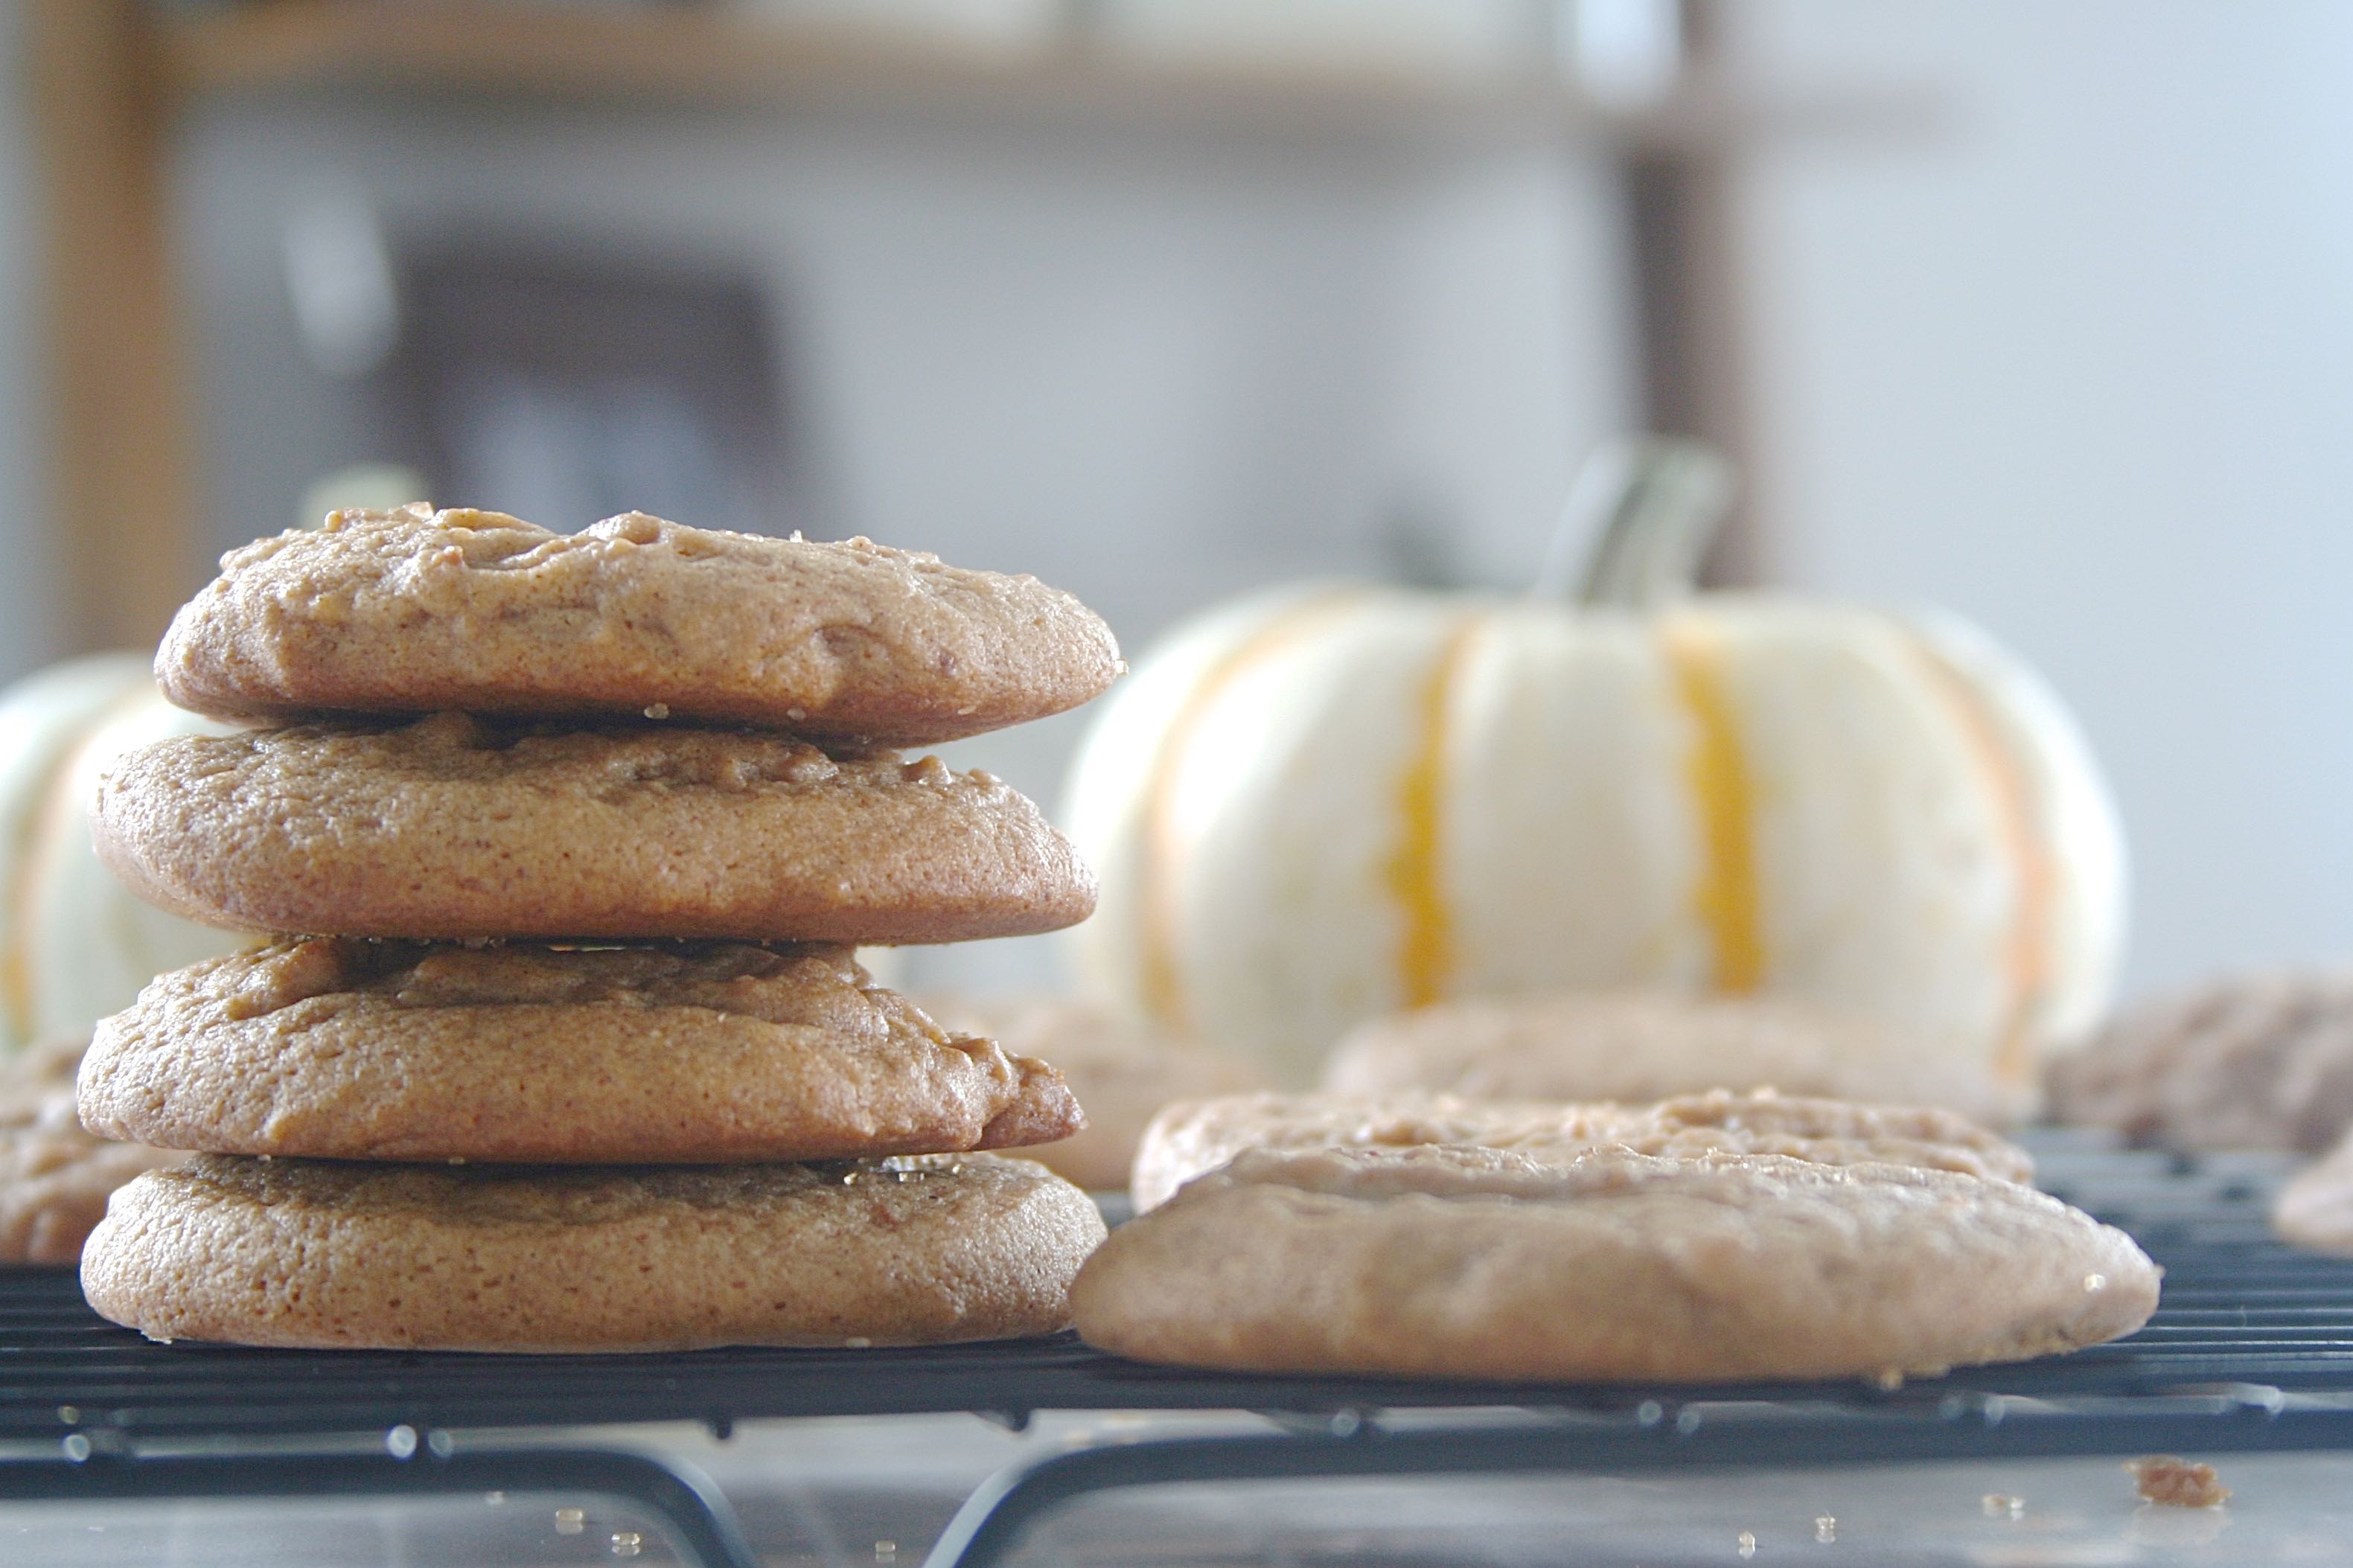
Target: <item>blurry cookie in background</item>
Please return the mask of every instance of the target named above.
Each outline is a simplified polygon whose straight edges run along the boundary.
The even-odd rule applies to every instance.
[[[1408,1091],[1376,1097],[1258,1093],[1177,1103],[1165,1108],[1145,1132],[1134,1163],[1131,1192],[1138,1213],[1157,1206],[1185,1184],[1253,1149],[1384,1148],[1456,1144],[1511,1151],[1545,1163],[1567,1163],[1597,1147],[1619,1146],[1646,1154],[1687,1158],[1723,1153],[1780,1155],[1829,1164],[1887,1163],[2024,1183],[2034,1170],[2027,1152],[1948,1110],[1718,1090],[1644,1105],[1472,1100]]]
[[[1410,1089],[1501,1100],[1653,1101],[1714,1089],[1768,1087],[1787,1095],[1824,1097],[1872,1104],[1937,1106],[1993,1126],[2009,1125],[2032,1113],[2029,1099],[1959,1055],[1939,1055],[1892,1026],[1770,996],[1695,997],[1650,992],[1583,992],[1453,1001],[1367,1023],[1347,1035],[1328,1060],[1321,1087],[1327,1092],[1365,1096]]]
[[[2329,1148],[2353,1121],[2353,969],[2231,975],[2127,1009],[2083,1050],[2052,1062],[2046,1079],[2050,1115],[2061,1122],[2113,1128],[2136,1143],[2183,1149],[2279,1149],[2317,1152]]]
[[[2353,1131],[2349,1131],[2322,1160],[2296,1174],[2275,1196],[2271,1216],[2274,1231],[2291,1245],[2318,1252],[2353,1258]]]
[[[76,1117],[75,1079],[86,1042],[77,1040],[36,1047],[0,1067],[0,1265],[72,1265],[90,1231],[104,1216],[111,1194],[142,1173],[182,1161],[181,1154],[101,1140],[84,1131]]]
[[[1039,1162],[1067,1179],[1091,1190],[1124,1189],[1146,1126],[1162,1108],[1174,1102],[1239,1093],[1264,1087],[1269,1079],[1255,1064],[1196,1042],[1170,1037],[1124,1018],[1106,1005],[1074,997],[1031,994],[999,996],[928,995],[920,998],[923,1010],[950,1031],[985,1037],[1020,1055],[1049,1054],[1085,1112],[1087,1127],[1071,1138],[1026,1149],[1023,1157]]]

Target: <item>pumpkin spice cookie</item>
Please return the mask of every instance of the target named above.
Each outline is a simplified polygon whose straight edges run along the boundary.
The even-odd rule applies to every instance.
[[[1132,1193],[1139,1213],[1166,1201],[1183,1184],[1253,1148],[1285,1150],[1457,1144],[1511,1150],[1546,1162],[1567,1162],[1595,1147],[1612,1145],[1651,1154],[1684,1157],[1706,1153],[1770,1153],[1834,1164],[1884,1163],[1955,1171],[1989,1179],[2031,1182],[2034,1166],[2026,1151],[1954,1113],[1937,1109],[1867,1106],[1836,1100],[1716,1090],[1648,1105],[1482,1100],[1407,1092],[1373,1098],[1256,1093],[1171,1104],[1147,1128],[1135,1159]]]
[[[100,1140],[83,1130],[76,1117],[74,1077],[83,1054],[82,1041],[35,1047],[0,1066],[0,1266],[73,1264],[90,1230],[103,1217],[111,1193],[142,1172],[180,1161],[182,1154]]]
[[[992,776],[884,755],[842,760],[780,735],[654,726],[563,731],[446,713],[391,727],[343,724],[169,740],[121,757],[103,776],[92,812],[100,858],[139,895],[170,910],[231,928],[405,938],[653,938],[928,942],[1039,932],[1085,919],[1095,900],[1092,875],[1029,801]]]
[[[1019,1146],[1064,1137],[1084,1124],[1076,1101],[1054,1068],[981,1039],[948,1035],[900,995],[873,984],[845,948],[733,945],[572,950],[522,944],[477,948],[316,938],[286,942],[158,976],[132,1009],[100,1023],[79,1079],[81,1121],[102,1136],[216,1152],[371,1160],[691,1163],[814,1159]]]
[[[2129,1237],[2050,1197],[2012,1183],[1887,1164],[1831,1165],[1770,1154],[1663,1158],[1604,1147],[1562,1165],[1501,1150],[1443,1146],[1247,1152],[1112,1235],[1071,1288],[1075,1325],[1089,1343],[1138,1359],[1239,1370],[1313,1371],[1540,1381],[1725,1381],[1930,1374],[1961,1364],[2028,1358],[2115,1338],[2138,1328],[2157,1305],[2159,1272]]]
[[[2184,1149],[2290,1149],[2316,1153],[2329,1148],[2353,1121],[2353,970],[2317,970],[2227,976],[2184,993],[2158,997],[2123,1013],[2084,1048],[2052,1062],[2046,1075],[2051,1113],[2063,1122],[2116,1128],[2133,1142]]]
[[[566,536],[496,512],[412,507],[333,512],[320,530],[290,531],[228,552],[218,577],[177,614],[157,656],[157,679],[174,702],[220,718],[278,720],[332,712],[463,710],[535,713],[640,713],[755,725],[878,746],[929,744],[1043,717],[1082,703],[1109,686],[1123,667],[1108,627],[1073,597],[1028,577],[967,570],[860,540],[827,543],[701,530],[632,512]]]
[[[1053,1333],[1068,1323],[1067,1283],[1105,1231],[1098,1212],[1081,1191],[1029,1162],[967,1156],[710,1169],[385,1166],[206,1157],[141,1178],[121,1192],[82,1255],[82,1288],[96,1310],[152,1337],[297,1347],[563,1352],[669,1351],[735,1344],[853,1346],[923,1343]]]
[[[1245,1058],[1181,1037],[1168,1036],[1122,1016],[1102,1003],[1069,996],[1018,994],[995,997],[924,996],[923,1008],[948,1027],[986,1036],[1012,1049],[1053,1062],[1086,1110],[1087,1127],[1068,1139],[1029,1150],[1026,1154],[1091,1191],[1127,1188],[1138,1148],[1155,1115],[1170,1103],[1261,1089],[1268,1081],[1263,1071]]]
[[[2011,1125],[2031,1110],[2028,1099],[1956,1053],[1931,1052],[1891,1026],[1772,995],[1694,996],[1632,991],[1559,993],[1451,1001],[1364,1024],[1344,1039],[1325,1064],[1322,1089],[1362,1096],[1411,1089],[1493,1099],[1646,1101],[1713,1089],[1769,1087],[1787,1094],[1826,1097],[1873,1104],[1942,1106],[1989,1125]]]

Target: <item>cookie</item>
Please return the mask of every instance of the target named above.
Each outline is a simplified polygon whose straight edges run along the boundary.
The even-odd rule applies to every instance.
[[[67,1265],[76,1261],[87,1234],[103,1216],[111,1193],[146,1170],[178,1162],[182,1155],[99,1139],[83,1131],[76,1119],[74,1075],[83,1054],[82,1041],[35,1047],[0,1067],[0,1264]]]
[[[2082,1050],[2052,1061],[2046,1073],[2050,1111],[2057,1121],[2120,1130],[2133,1142],[2184,1149],[2290,1149],[2317,1153],[2329,1148],[2353,1121],[2353,971],[2320,971],[2232,975],[2186,992],[2162,996],[2123,1013]]]
[[[1941,1106],[1990,1125],[2009,1125],[2032,1111],[2032,1104],[1978,1064],[1923,1049],[1885,1025],[1775,996],[1689,997],[1661,993],[1596,992],[1455,1001],[1368,1023],[1349,1034],[1328,1060],[1321,1087],[1330,1092],[1366,1096],[1411,1089],[1488,1099],[1647,1101],[1714,1089],[1773,1088],[1784,1093],[1878,1104]]]
[[[2291,1245],[2323,1253],[2353,1257],[2353,1131],[2349,1131],[2320,1161],[2304,1169],[2276,1194],[2271,1215],[2274,1231]]]
[[[165,741],[119,758],[103,777],[92,812],[99,856],[139,895],[174,911],[230,928],[407,938],[676,938],[927,942],[1046,931],[1082,920],[1093,908],[1095,883],[1072,847],[1024,797],[991,776],[885,756],[838,761],[807,743],[775,735],[659,727],[554,732],[448,713],[391,728],[343,724]]]
[[[1783,1096],[1770,1090],[1739,1093],[1718,1089],[1675,1098],[1643,1108],[1636,1129],[1615,1141],[1641,1152],[1674,1157],[1725,1152],[1784,1155],[1834,1165],[1888,1164],[1953,1172],[1989,1180],[2031,1184],[2034,1163],[2027,1150],[1957,1113],[1938,1107],[1869,1105],[1829,1099]]]
[[[996,1038],[1008,1048],[1047,1058],[1061,1072],[1086,1111],[1087,1127],[1066,1140],[1029,1150],[1026,1154],[1090,1190],[1125,1189],[1139,1144],[1155,1115],[1172,1102],[1240,1093],[1265,1086],[1268,1077],[1250,1061],[1195,1041],[1165,1034],[1122,1016],[1106,1005],[1074,997],[1029,994],[999,997],[924,996],[921,1005],[946,1026]]]
[[[389,511],[339,510],[319,530],[291,531],[229,552],[218,577],[177,614],[156,657],[157,679],[174,703],[220,718],[276,720],[340,711],[641,712],[768,727],[881,746],[930,744],[1057,713],[1100,694],[1124,668],[1109,628],[1073,597],[1027,577],[966,570],[860,540],[820,542],[699,530],[631,512],[567,536],[494,512],[409,506]]]
[[[122,1188],[82,1255],[83,1290],[98,1312],[153,1337],[296,1347],[531,1352],[654,1352],[733,1344],[827,1345],[902,1344],[1047,1334],[1066,1325],[1068,1281],[1104,1233],[1101,1216],[1081,1191],[1029,1162],[971,1155],[839,1163],[607,1170],[369,1165],[204,1156]]]
[[[314,938],[286,942],[158,976],[131,1010],[101,1022],[79,1077],[82,1122],[103,1136],[214,1152],[353,1159],[588,1163],[779,1161],[1008,1147],[1063,1138],[1084,1124],[1076,1100],[1053,1068],[981,1039],[949,1036],[900,995],[873,984],[845,947],[764,948],[734,944],[580,951],[522,944],[480,948]]]
[[[1931,1374],[1958,1364],[2032,1357],[2116,1337],[2140,1326],[2157,1305],[2159,1272],[2126,1235],[2028,1187],[1953,1173],[1879,1164],[1830,1165],[1770,1154],[1663,1158],[1604,1147],[1561,1165],[1506,1151],[1444,1146],[1247,1152],[1113,1234],[1082,1269],[1071,1293],[1076,1327],[1091,1344],[1137,1359],[1222,1368],[1569,1382],[1718,1381]]]
[[[1132,1196],[1139,1213],[1165,1202],[1180,1185],[1253,1148],[1282,1150],[1456,1144],[1513,1150],[1546,1162],[1568,1161],[1594,1147],[1615,1145],[1651,1154],[1685,1156],[1707,1152],[1772,1153],[1834,1164],[1886,1163],[1956,1171],[1989,1179],[2031,1182],[2034,1166],[2027,1152],[1951,1112],[1936,1109],[1866,1106],[1836,1100],[1716,1090],[1649,1105],[1478,1100],[1407,1091],[1376,1098],[1254,1094],[1170,1104],[1155,1119],[1142,1139],[1134,1166]]]

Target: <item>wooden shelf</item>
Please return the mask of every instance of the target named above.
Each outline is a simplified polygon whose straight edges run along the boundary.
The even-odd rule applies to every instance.
[[[1072,37],[996,46],[930,36],[803,23],[718,5],[629,8],[383,0],[280,0],[185,16],[161,29],[162,75],[183,100],[217,95],[350,89],[621,105],[725,108],[867,102],[1104,117],[1195,117],[1217,123],[1374,130],[1535,130],[1664,149],[1711,141],[1754,119],[1697,86],[1636,110],[1601,104],[1539,69],[1503,73],[1383,62],[1174,57]]]
[[[151,0],[26,0],[27,59],[47,195],[47,325],[56,393],[57,509],[78,644],[143,647],[203,574],[187,510],[196,487],[165,193],[176,114],[223,97],[360,93],[425,100],[723,111],[865,105],[905,119],[937,113],[1048,122],[1083,133],[1106,126],[1424,142],[1506,138],[1588,144],[1627,171],[1654,420],[1742,447],[1726,171],[1746,146],[1792,135],[1885,141],[1942,130],[1943,106],[1919,90],[1820,91],[1770,103],[1739,96],[1709,74],[1711,25],[1690,32],[1700,68],[1662,100],[1631,109],[1598,101],[1534,60],[1519,71],[1365,59],[1248,58],[1149,52],[1082,33],[1001,47],[871,27],[826,26],[718,2],[626,7],[505,0],[273,0],[177,8]],[[1704,21],[1722,0],[1686,0]]]

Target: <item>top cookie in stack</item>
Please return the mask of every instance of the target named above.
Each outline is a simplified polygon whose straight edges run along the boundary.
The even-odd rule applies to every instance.
[[[265,1182],[218,1158],[128,1190],[85,1254],[85,1281],[99,1309],[151,1332],[277,1342],[539,1348],[969,1336],[1059,1327],[1063,1284],[1102,1227],[1082,1195],[1032,1166],[884,1161],[867,1187],[920,1185],[971,1235],[934,1285],[934,1314],[899,1301],[871,1320],[754,1282],[734,1317],[708,1291],[570,1319],[511,1257],[471,1262],[586,1205],[640,1237],[652,1213],[688,1257],[712,1206],[809,1215],[803,1238],[859,1249],[860,1227],[823,1206],[853,1204],[860,1167],[818,1180],[799,1166],[702,1191],[690,1173],[551,1173],[480,1169],[502,1163],[708,1164],[938,1155],[1057,1140],[1083,1121],[1053,1068],[942,1028],[855,965],[852,943],[962,941],[1055,929],[1091,912],[1094,883],[1069,844],[1003,783],[892,751],[1044,716],[1091,699],[1123,668],[1108,628],[1072,597],[1038,584],[880,547],[703,531],[634,513],[565,536],[496,513],[417,508],[352,513],[237,551],[174,623],[157,659],[165,694],[205,713],[285,726],[161,743],[123,759],[100,785],[94,831],[101,858],[145,898],[212,923],[288,933],[263,949],[159,977],[132,1009],[101,1025],[80,1079],[82,1119],[102,1134],[213,1154],[475,1165],[436,1174],[292,1164]],[[495,1276],[501,1301],[450,1322],[369,1307],[367,1257],[405,1252],[470,1292]],[[340,1279],[303,1278],[208,1262],[301,1221],[349,1241]]]
[[[99,797],[99,853],[135,890],[178,913],[235,928],[382,937],[944,942],[1056,930],[1091,912],[1094,885],[1068,843],[999,781],[880,750],[971,734],[1062,710],[1100,692],[1121,668],[1109,629],[1073,598],[1030,579],[974,572],[859,541],[822,543],[704,531],[633,513],[566,536],[494,513],[413,509],[335,514],[316,532],[291,532],[230,553],[220,576],[178,615],[157,657],[158,679],[172,700],[223,719],[328,721],[149,748],[117,766]]]
[[[214,717],[270,721],[342,712],[612,713],[760,726],[844,744],[887,747],[935,743],[1049,716],[1098,696],[1124,668],[1108,627],[1073,597],[1033,579],[965,569],[860,540],[825,543],[698,530],[633,512],[565,536],[499,513],[410,506],[389,511],[339,511],[319,530],[290,531],[229,553],[218,578],[179,613],[158,652],[157,677],[172,701]]]

